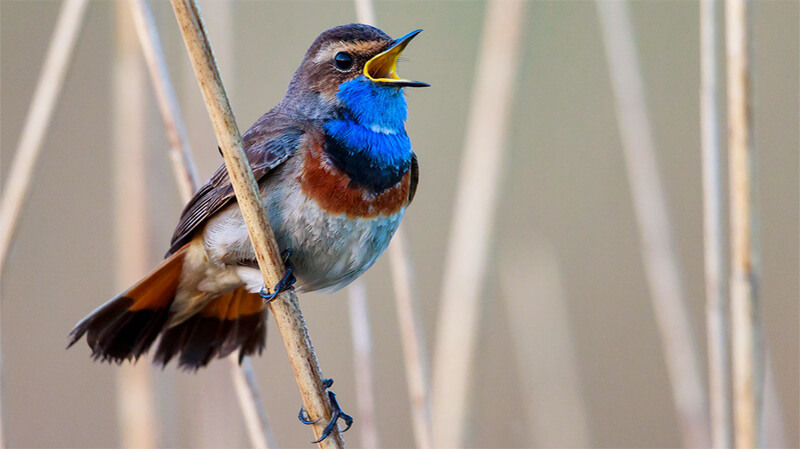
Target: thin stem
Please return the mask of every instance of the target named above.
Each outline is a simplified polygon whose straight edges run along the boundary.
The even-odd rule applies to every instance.
[[[615,100],[618,123],[642,246],[642,256],[656,319],[660,332],[674,400],[686,447],[706,447],[710,445],[708,408],[702,382],[697,347],[684,301],[684,291],[665,198],[657,166],[654,143],[646,105],[644,87],[627,2],[598,0],[597,5]]]
[[[208,41],[197,4],[192,0],[172,0],[172,4],[197,76],[234,191],[236,195],[239,208],[245,221],[266,286],[275,286],[283,275],[283,263],[266,213],[260,201],[260,193],[243,150],[241,137],[217,68],[212,50]],[[302,397],[304,406],[311,420],[321,419],[313,425],[314,434],[318,439],[332,414],[330,401],[322,381],[321,372],[293,289],[270,302],[269,306],[278,326],[283,341]],[[329,437],[318,444],[321,448],[340,448],[345,445],[337,426]]]
[[[81,29],[88,0],[65,0],[62,5],[25,122],[8,174],[8,179],[4,185],[0,202],[0,274],[2,274],[8,252],[15,233],[21,211],[27,196],[35,165],[57,100],[60,94],[77,38]],[[2,339],[0,339],[0,447],[5,447],[5,437],[3,423],[3,409],[5,385],[4,367],[2,360]],[[0,304],[0,323],[2,322],[1,303]]]
[[[503,292],[508,327],[512,338],[508,345],[513,349],[517,368],[522,389],[516,403],[520,408],[515,417],[525,418],[527,446],[550,448],[590,448],[590,429],[586,405],[578,375],[578,359],[573,341],[560,265],[551,243],[537,234],[527,233],[519,238],[526,245],[501,249],[498,253],[503,256],[496,266],[500,276],[498,282]]]
[[[717,82],[719,75],[716,61],[717,55],[717,31],[716,0],[702,0],[700,4],[701,30],[701,123],[704,213],[704,242],[706,286],[706,317],[708,346],[710,401],[712,432],[712,443],[715,448],[730,448],[732,441],[730,407],[730,384],[728,348],[728,308],[726,291],[722,282],[724,266],[722,206],[720,128],[718,107],[719,89]]]
[[[517,71],[523,19],[525,14],[526,1],[493,0],[488,3],[468,123],[464,154],[461,165],[455,205],[446,257],[436,342],[433,379],[433,404],[434,446],[447,448],[463,447],[467,431],[469,390],[478,331],[478,320],[484,283],[499,189],[499,184],[513,94],[512,85]]]
[[[14,234],[21,210],[26,198],[34,167],[57,100],[60,94],[75,44],[83,23],[87,0],[65,0],[60,11],[35,91],[8,175],[0,205],[0,274],[2,271],[6,256]]]
[[[144,0],[129,0],[128,4],[133,18],[139,40],[146,62],[170,144],[170,156],[173,166],[173,170],[182,199],[187,203],[199,186],[199,182],[185,125],[166,64],[156,26],[150,9]],[[266,408],[263,403],[253,368],[247,356],[240,365],[238,361],[238,355],[234,354],[228,358],[232,364],[232,374],[237,397],[253,447],[258,448],[276,447],[267,418]]]
[[[355,368],[355,381],[359,411],[359,427],[361,434],[361,448],[378,448],[378,435],[376,417],[373,381],[372,354],[371,336],[368,316],[366,286],[362,280],[356,280],[348,288],[348,299],[353,347],[353,353]]]
[[[726,3],[726,48],[728,68],[728,117],[729,173],[731,237],[731,315],[735,436],[735,445],[739,448],[751,448],[760,446],[763,441],[762,422],[763,378],[764,373],[758,302],[758,281],[760,268],[756,198],[756,151],[754,143],[753,128],[750,55],[751,41],[749,25],[751,16],[749,2],[742,0],[731,0]]]
[[[192,151],[185,125],[168,71],[159,37],[151,11],[144,0],[129,0],[128,2],[153,86],[161,115],[166,129],[170,147],[170,157],[172,161],[175,176],[181,197],[184,201],[188,201],[200,185],[196,167],[192,157]]]
[[[227,358],[231,368],[231,373],[240,407],[242,411],[249,437],[253,448],[278,448],[267,417],[251,360],[245,357],[240,365],[236,356]]]
[[[388,248],[395,296],[395,301],[403,347],[407,381],[411,407],[411,415],[417,448],[431,448],[433,444],[433,437],[430,394],[427,358],[425,348],[425,339],[417,305],[417,296],[414,289],[415,284],[413,268],[405,240],[405,231],[402,224],[395,234]]]
[[[112,146],[114,167],[116,285],[121,290],[149,270],[149,238],[147,228],[148,220],[146,182],[146,125],[145,66],[136,41],[134,26],[123,3],[117,3],[116,8],[116,60],[114,66],[113,90],[114,100],[113,123],[114,138]],[[121,446],[125,448],[157,448],[157,424],[151,367],[147,365],[126,365],[119,368],[117,375],[118,418],[120,427]]]

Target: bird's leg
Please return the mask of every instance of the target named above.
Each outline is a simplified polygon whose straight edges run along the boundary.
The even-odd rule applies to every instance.
[[[271,294],[265,285],[258,294],[264,299],[265,303],[268,303],[276,298],[279,294],[292,288],[297,278],[293,275],[294,269],[289,259],[292,253],[292,249],[287,249],[282,254],[284,262],[285,272],[282,278],[273,288]]]
[[[331,419],[323,430],[321,437],[318,440],[311,442],[315,444],[320,442],[329,436],[333,429],[337,424],[339,419],[345,420],[346,428],[340,432],[345,432],[351,428],[354,420],[351,416],[343,412],[337,401],[335,393],[331,391],[327,391],[333,412]],[[301,407],[298,418],[303,424],[310,425],[318,422],[320,419],[311,421],[310,419],[305,411],[304,407]],[[323,379],[323,385],[326,390],[331,387],[333,383],[333,379]]]

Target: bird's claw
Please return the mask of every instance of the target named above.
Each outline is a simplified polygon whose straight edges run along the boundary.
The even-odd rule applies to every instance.
[[[331,419],[322,431],[320,438],[312,443],[316,444],[327,438],[337,424],[339,419],[345,420],[346,428],[340,431],[345,432],[350,429],[354,421],[353,417],[343,412],[339,405],[334,392],[328,391],[329,401],[330,401],[333,412]],[[317,423],[320,419],[311,421],[303,407],[301,408],[297,418],[304,424],[309,425]],[[323,379],[323,385],[326,390],[333,385],[333,379]]]
[[[292,249],[287,249],[281,254],[284,260],[285,272],[282,278],[273,288],[271,293],[264,285],[259,293],[259,295],[263,298],[265,303],[268,303],[276,298],[279,294],[292,288],[297,278],[293,275],[294,269],[289,259],[292,253]]]

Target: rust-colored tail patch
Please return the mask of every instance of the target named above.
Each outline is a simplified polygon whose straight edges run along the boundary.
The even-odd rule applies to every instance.
[[[165,365],[178,354],[179,367],[189,370],[195,370],[206,365],[215,357],[225,357],[240,348],[239,357],[262,352],[266,342],[266,309],[262,298],[257,294],[249,293],[242,287],[211,300],[201,311],[175,326],[168,327],[169,319],[175,312],[171,310],[181,276],[188,246],[185,246],[168,258],[146,277],[129,289],[91,313],[76,326],[70,334],[68,347],[72,346],[85,334],[94,359],[119,363],[128,360],[136,360],[150,348],[157,337],[162,335],[154,359],[157,364]]]
[[[157,364],[165,365],[174,357],[179,354],[178,363],[180,367],[189,370],[195,370],[206,365],[215,357],[226,357],[239,347],[239,361],[245,356],[262,352],[266,342],[266,308],[262,298],[257,294],[250,293],[241,287],[210,301],[203,310],[186,320],[164,331],[154,359]]]
[[[72,346],[85,334],[94,359],[119,363],[125,360],[137,359],[147,351],[164,326],[168,318],[169,306],[175,295],[183,265],[185,251],[184,247],[161,263],[156,269],[132,287],[115,298],[98,308],[77,324],[70,334],[68,348]]]

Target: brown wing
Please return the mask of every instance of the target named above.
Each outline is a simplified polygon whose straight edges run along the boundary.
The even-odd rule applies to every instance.
[[[271,170],[287,160],[295,151],[299,140],[304,132],[301,126],[296,120],[271,110],[259,119],[243,136],[244,150],[257,181],[261,179]],[[209,218],[235,199],[226,168],[223,164],[212,176],[194,195],[184,209],[173,235],[168,256],[179,249],[190,240],[195,230]]]
[[[411,165],[410,172],[411,170],[410,179],[410,186],[408,200],[408,205],[412,202],[416,192],[419,179],[419,169],[418,160],[416,155],[413,151],[411,154]]]

